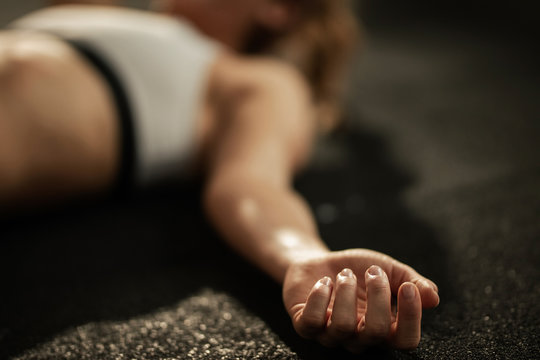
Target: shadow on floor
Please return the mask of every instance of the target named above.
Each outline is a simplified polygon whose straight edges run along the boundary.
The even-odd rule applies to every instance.
[[[177,303],[206,287],[230,294],[252,313],[261,318],[301,358],[309,359],[350,357],[340,351],[325,349],[312,342],[302,340],[294,332],[282,305],[280,287],[229,250],[204,220],[199,203],[199,188],[193,184],[186,184],[181,187],[166,187],[134,195],[126,199],[110,199],[71,205],[44,212],[2,220],[0,235],[1,280],[5,288],[0,315],[2,319],[0,338],[2,357],[19,354],[71,327],[92,322],[108,320],[125,320]],[[389,160],[383,140],[378,135],[352,129],[337,134],[321,145],[313,165],[298,179],[296,186],[314,209],[323,237],[333,249],[364,247],[384,252],[415,267],[422,273],[438,282],[442,293],[448,294],[453,292],[448,281],[445,251],[431,228],[407,209],[402,200],[402,193],[414,179],[396,166]],[[397,353],[382,349],[373,349],[367,356],[373,358],[395,358]],[[429,327],[430,313],[425,316],[425,325]]]

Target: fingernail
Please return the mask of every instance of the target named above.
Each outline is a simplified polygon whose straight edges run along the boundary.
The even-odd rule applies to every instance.
[[[330,277],[326,276],[319,280],[319,282],[320,284],[325,286],[329,286],[331,284],[331,280]]]
[[[319,280],[317,282],[314,287],[314,289],[321,289],[325,291],[329,290],[330,288],[331,280],[330,278],[326,276]]]
[[[351,269],[346,268],[344,269],[340,272],[341,277],[342,276],[347,277],[353,277],[354,274],[353,273]]]
[[[404,284],[403,287],[402,291],[404,298],[410,300],[414,299],[415,295],[415,288],[414,290],[415,285],[411,284]]]
[[[368,274],[373,277],[378,276],[383,276],[383,272],[381,268],[379,266],[373,265],[368,270]]]

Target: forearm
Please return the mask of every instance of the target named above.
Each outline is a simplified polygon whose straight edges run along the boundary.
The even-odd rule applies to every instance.
[[[327,253],[328,249],[318,235],[314,221],[308,206],[301,197],[289,188],[276,186],[257,179],[246,178],[238,175],[222,176],[209,182],[205,191],[205,208],[211,220],[229,244],[233,248],[280,283],[282,283],[287,269],[293,262]]]
[[[292,190],[290,183],[295,171],[304,165],[308,158],[314,133],[313,112],[310,91],[302,77],[298,73],[282,64],[266,60],[246,60],[225,56],[216,71],[223,106],[217,111],[221,116],[207,165],[207,180],[204,196],[205,208],[211,220],[227,242],[236,250],[279,282],[282,282],[288,267],[295,261],[329,251],[318,235],[311,212],[301,197]]]

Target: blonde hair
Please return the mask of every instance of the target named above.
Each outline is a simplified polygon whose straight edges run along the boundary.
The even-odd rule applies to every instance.
[[[294,65],[306,78],[312,89],[315,103],[318,110],[319,123],[321,131],[326,132],[335,128],[339,123],[341,117],[340,110],[344,90],[345,78],[355,46],[359,43],[360,35],[359,26],[348,0],[281,0],[290,2],[299,7],[300,17],[293,28],[286,32],[281,34],[272,33],[266,30],[258,29],[247,46],[246,52],[272,55]]]

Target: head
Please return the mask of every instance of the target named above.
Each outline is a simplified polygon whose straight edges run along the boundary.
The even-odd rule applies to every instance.
[[[153,2],[159,10],[178,15],[188,19],[201,31],[211,37],[237,50],[241,50],[254,28],[260,26],[272,31],[282,32],[293,19],[295,11],[294,1],[276,0],[157,0]]]
[[[339,117],[338,112],[344,73],[353,48],[357,41],[357,25],[347,0],[156,0],[162,11],[183,16],[192,22],[200,31],[242,53],[274,56],[292,64],[302,72],[312,87],[315,100],[319,108],[322,128],[332,128]]]

